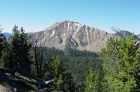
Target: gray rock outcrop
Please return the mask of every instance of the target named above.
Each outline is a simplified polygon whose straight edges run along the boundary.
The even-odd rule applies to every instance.
[[[108,38],[115,36],[112,34],[110,34],[104,31],[90,27],[86,25],[79,24],[78,22],[69,21],[65,20],[67,21],[60,21],[56,23],[48,28],[44,30],[39,32],[29,33],[28,34],[30,39],[38,40],[38,41],[37,45],[42,44],[47,47],[54,47],[58,49],[62,49],[62,50],[67,46],[81,50],[93,51],[97,52],[101,50],[101,48],[105,47]]]

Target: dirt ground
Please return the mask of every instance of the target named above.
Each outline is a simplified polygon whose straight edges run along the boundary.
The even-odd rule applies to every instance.
[[[11,92],[13,91],[8,88],[1,85],[0,86],[0,92]]]

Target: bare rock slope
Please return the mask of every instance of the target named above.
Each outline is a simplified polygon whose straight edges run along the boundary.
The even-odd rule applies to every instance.
[[[120,37],[120,34],[124,37],[126,38],[132,35],[132,33],[128,31],[122,30],[120,30],[118,34],[118,32],[114,34],[115,36]],[[140,35],[135,35],[135,37],[134,35],[135,39],[140,40],[140,36],[139,38]]]
[[[67,21],[68,20],[64,21],[60,21],[51,26],[43,31],[33,33],[29,33],[29,38],[31,39],[38,40],[38,45],[41,44],[48,47],[54,47],[62,50],[67,46],[73,48],[75,48],[81,50],[93,51],[97,52],[101,50],[101,48],[105,47],[107,39],[114,36],[114,35],[108,33],[95,28],[80,24],[77,22],[71,21]]]
[[[140,40],[140,34],[136,36],[139,38]]]

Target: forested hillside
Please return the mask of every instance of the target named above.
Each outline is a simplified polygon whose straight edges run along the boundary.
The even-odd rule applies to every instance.
[[[26,34],[25,33],[23,27],[19,30],[17,26],[16,25],[13,29],[13,33],[11,42],[9,44],[6,40],[5,36],[1,33],[1,50],[0,69],[2,72],[9,73],[13,76],[22,75],[27,78],[28,77],[30,77],[38,81],[38,82],[34,84],[47,85],[48,91],[56,90],[71,91],[69,92],[77,91],[81,92],[80,91],[84,90],[84,84],[85,78],[88,73],[89,69],[91,69],[91,68],[96,71],[102,71],[102,63],[100,59],[98,54],[93,52],[89,52],[85,50],[81,51],[67,47],[66,46],[64,51],[53,48],[48,48],[43,46],[43,44],[40,44],[40,46],[37,46],[37,40],[33,39],[28,39],[28,35]],[[51,81],[52,85],[46,83],[45,81]],[[40,77],[42,81],[42,83],[37,83],[40,82]],[[28,81],[26,80],[21,80],[24,81],[28,83]],[[3,76],[8,76],[6,75],[0,75]],[[0,82],[3,84],[4,81]],[[34,85],[32,84],[30,83],[30,85]]]
[[[94,52],[90,52],[85,50],[83,51],[75,50],[77,49],[66,48],[64,51],[53,48],[45,48],[47,49],[46,51],[46,55],[45,53],[46,58],[48,58],[53,55],[59,56],[62,60],[64,64],[64,68],[65,67],[71,71],[73,76],[76,83],[76,87],[81,86],[84,84],[85,77],[88,73],[88,72],[91,68],[95,71],[100,71],[102,74],[102,63],[101,59],[100,59],[98,54]]]
[[[24,92],[52,92],[56,91],[56,92],[60,91],[65,92],[140,92],[140,68],[139,64],[140,60],[140,42],[136,39],[134,34],[126,38],[125,37],[121,37],[118,39],[114,37],[110,38],[106,43],[106,47],[101,49],[101,52],[95,53],[96,52],[91,52],[84,50],[85,51],[80,51],[76,49],[72,49],[66,46],[64,50],[60,50],[53,48],[48,48],[43,45],[45,44],[37,44],[39,40],[37,39],[29,39],[23,28],[19,29],[15,24],[12,31],[13,31],[12,39],[10,43],[8,43],[4,35],[0,33],[0,77],[1,77],[0,81],[1,87],[5,86],[5,87],[9,88],[5,90]]]

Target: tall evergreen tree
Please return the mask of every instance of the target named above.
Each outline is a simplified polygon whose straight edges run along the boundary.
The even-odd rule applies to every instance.
[[[12,45],[5,40],[3,43],[4,48],[5,47],[2,51],[2,55],[1,60],[4,64],[3,64],[5,68],[12,68],[14,64],[13,59],[12,51],[11,46]]]
[[[3,67],[4,63],[4,61],[3,63],[1,59],[2,55],[2,50],[6,47],[3,45],[6,40],[6,39],[2,32],[2,30],[4,29],[0,28],[0,66]]]
[[[127,39],[122,38],[118,40],[112,39],[112,38],[108,41],[107,46],[106,48],[102,49],[101,58],[102,56],[103,62],[103,67],[105,74],[104,78],[105,78],[107,84],[105,85],[109,88],[106,89],[107,92],[136,92],[140,91],[139,88],[139,81],[138,76],[139,78],[138,71],[140,67],[139,66],[140,57],[138,56],[139,52],[139,43],[138,41],[134,39],[134,35],[133,33],[130,37],[126,38]]]
[[[136,79],[139,77],[138,73],[139,67],[140,69],[139,65],[140,59],[138,55],[139,54],[138,51],[140,47],[138,46],[140,45],[138,41],[137,40],[136,41],[134,37],[135,35],[133,34],[130,36],[125,40],[126,39],[121,39],[120,42],[119,51],[122,56],[118,61],[118,68],[119,72],[117,76],[115,78],[114,85],[116,86],[116,90],[118,91],[127,92],[133,92],[140,91],[139,84],[139,82],[140,84],[139,79]]]
[[[100,87],[99,86],[99,73],[93,72],[93,71],[91,68],[87,76],[86,77],[85,84],[85,88],[84,92],[99,92],[100,88],[99,90]]]
[[[2,32],[3,29],[0,28],[0,59],[2,55],[1,52],[2,51],[4,47],[2,43],[3,43],[4,39],[5,41],[6,39]]]
[[[120,42],[119,44],[119,40],[116,38],[112,38],[108,39],[108,40],[106,44],[106,48],[103,48],[101,53],[101,57],[103,62],[102,66],[103,66],[104,73],[103,86],[103,90],[107,92],[113,92],[114,90],[114,86],[112,86],[112,81],[114,81],[114,80],[113,76],[117,74],[118,74],[118,68],[117,61],[118,61],[120,57],[119,48],[118,49]]]
[[[69,70],[68,72],[68,70],[64,68],[62,60],[57,56],[55,57],[54,55],[49,63],[50,75],[51,76],[48,75],[51,80],[52,78],[56,81],[54,81],[53,89],[57,91],[61,91],[74,92],[75,90],[75,86],[73,78],[70,72]]]
[[[18,28],[15,24],[15,27],[13,29],[13,34],[12,39],[11,46],[13,57],[13,61],[15,65],[21,64],[20,65],[21,69],[23,69],[29,71],[31,70],[31,64],[30,55],[31,45],[28,41],[27,33],[26,35],[22,27],[21,28],[19,31]]]

